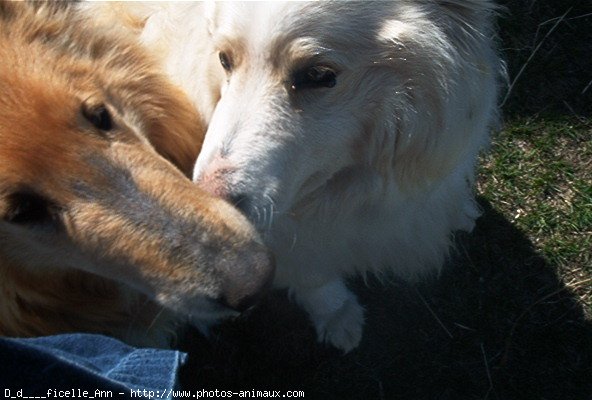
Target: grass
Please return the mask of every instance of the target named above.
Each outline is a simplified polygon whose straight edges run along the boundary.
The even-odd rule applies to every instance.
[[[499,21],[500,46],[507,61],[511,87],[503,107],[504,128],[495,137],[489,153],[483,156],[477,188],[478,198],[484,212],[472,234],[457,235],[457,250],[439,278],[413,286],[398,282],[386,286],[371,280],[368,285],[356,280],[350,284],[367,310],[366,332],[359,348],[345,356],[315,343],[314,331],[304,314],[281,293],[275,293],[249,315],[219,327],[209,341],[191,332],[184,343],[191,357],[181,376],[185,388],[232,390],[303,390],[309,399],[407,399],[592,400],[592,42],[592,7],[588,1],[510,0],[500,2],[506,7]]]
[[[559,117],[516,117],[507,122],[505,128],[496,139],[489,154],[483,160],[478,189],[490,201],[518,228],[522,230],[551,264],[557,268],[563,279],[580,297],[586,306],[587,313],[592,316],[592,120],[587,118]]]

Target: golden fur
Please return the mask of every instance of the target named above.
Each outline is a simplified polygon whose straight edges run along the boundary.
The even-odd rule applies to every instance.
[[[0,335],[32,336],[74,331],[98,332],[116,336],[134,344],[166,346],[176,328],[179,314],[188,315],[192,321],[232,314],[231,308],[240,309],[266,286],[273,272],[271,261],[252,226],[231,206],[200,191],[187,179],[203,140],[204,126],[185,95],[159,74],[151,59],[120,32],[112,32],[94,25],[64,4],[0,2],[0,183]]]

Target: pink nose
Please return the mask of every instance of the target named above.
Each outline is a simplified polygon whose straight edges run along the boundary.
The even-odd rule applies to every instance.
[[[230,162],[221,156],[216,156],[210,163],[199,177],[196,178],[196,182],[202,189],[215,196],[222,198],[226,200],[249,217],[249,213],[251,209],[251,204],[249,196],[233,181],[233,176],[238,169]]]
[[[229,179],[236,169],[228,160],[218,155],[213,158],[200,176],[196,179],[196,183],[207,192],[215,196],[223,198],[228,200],[228,195],[231,190],[229,182]]]

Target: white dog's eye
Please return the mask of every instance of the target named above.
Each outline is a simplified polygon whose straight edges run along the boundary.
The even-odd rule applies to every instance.
[[[219,56],[220,62],[223,68],[228,72],[230,72],[232,69],[232,65],[231,60],[227,53],[223,52],[219,52]]]
[[[291,89],[296,90],[311,88],[333,88],[336,84],[336,77],[337,75],[335,71],[329,67],[325,66],[311,66],[295,72],[292,76]]]

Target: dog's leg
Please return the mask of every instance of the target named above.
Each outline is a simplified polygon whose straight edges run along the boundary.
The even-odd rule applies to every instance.
[[[353,293],[349,291],[342,280],[337,279],[315,288],[293,288],[293,293],[297,302],[307,311],[315,327],[319,341],[328,343],[344,351],[348,352],[357,347],[361,339],[364,320],[364,310]]]

